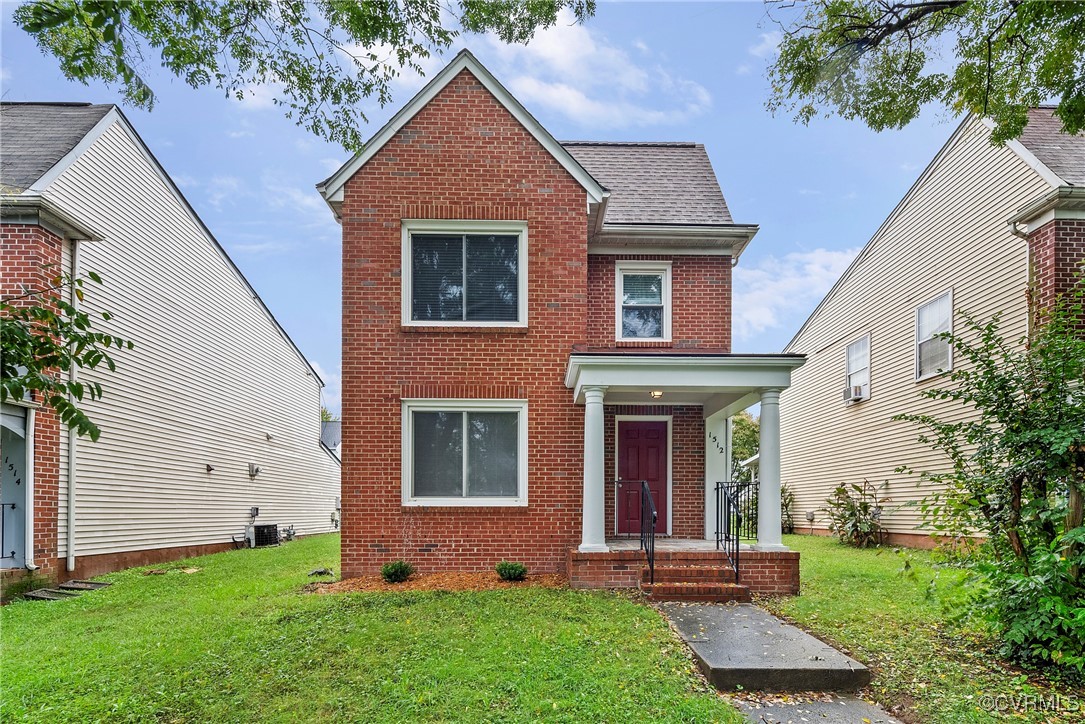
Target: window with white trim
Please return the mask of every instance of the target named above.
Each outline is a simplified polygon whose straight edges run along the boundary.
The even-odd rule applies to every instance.
[[[671,264],[666,262],[619,261],[616,265],[616,334],[618,340],[646,340],[669,341],[671,337]]]
[[[448,221],[404,221],[403,260],[403,322],[408,325],[525,326],[527,313],[526,265],[526,222]]]
[[[920,306],[916,312],[916,367],[915,376],[917,380],[923,379],[952,370],[952,349],[949,341],[936,335],[952,331],[952,291],[947,292]]]
[[[848,345],[846,349],[846,387],[851,391],[852,401],[856,401],[869,398],[870,394],[870,336],[866,335]],[[858,396],[854,393],[858,391]]]
[[[525,505],[527,501],[527,402],[514,400],[409,400],[403,402],[403,503],[409,505]]]

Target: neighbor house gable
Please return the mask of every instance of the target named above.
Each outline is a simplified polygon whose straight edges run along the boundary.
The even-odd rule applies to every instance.
[[[481,83],[489,92],[555,159],[586,191],[589,203],[599,203],[608,195],[606,191],[580,164],[495,78],[470,52],[464,49],[382,128],[366,143],[364,148],[329,178],[316,186],[338,217],[346,183],[412,120],[419,112],[445,89],[457,76],[466,71]]]

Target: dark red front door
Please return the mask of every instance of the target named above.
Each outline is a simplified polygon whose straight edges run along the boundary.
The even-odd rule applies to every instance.
[[[617,431],[618,443],[618,475],[623,484],[618,484],[617,513],[617,534],[640,534],[640,486],[635,483],[645,479],[648,483],[658,515],[655,532],[659,534],[666,534],[668,526],[668,438],[666,421],[619,421]]]

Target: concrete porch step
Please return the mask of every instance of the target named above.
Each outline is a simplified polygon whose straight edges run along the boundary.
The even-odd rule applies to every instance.
[[[80,580],[69,580],[58,585],[58,588],[67,591],[84,591],[95,590],[112,585],[107,582],[99,582]]]
[[[654,583],[735,583],[735,572],[730,566],[682,565],[656,565],[655,570]],[[651,580],[651,573],[645,566],[642,570],[642,582],[647,583]]]
[[[30,600],[42,600],[47,601],[66,600],[70,598],[76,597],[80,594],[76,591],[64,590],[57,588],[42,588],[28,591],[23,594],[23,598]]]
[[[748,587],[732,583],[704,582],[683,582],[661,583],[657,579],[656,584],[641,583],[640,587],[646,594],[650,600],[659,601],[722,603],[747,602],[751,601],[751,595]]]

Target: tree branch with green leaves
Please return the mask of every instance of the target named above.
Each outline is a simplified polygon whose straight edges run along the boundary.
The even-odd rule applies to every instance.
[[[776,18],[783,32],[778,55],[768,72],[773,92],[766,106],[773,112],[789,113],[804,124],[824,114],[860,120],[876,131],[902,127],[917,117],[926,104],[940,105],[956,113],[968,111],[993,120],[992,142],[999,143],[1018,137],[1027,124],[1027,109],[1054,101],[1065,132],[1073,135],[1085,129],[1085,3],[1014,0],[815,0],[798,7],[794,3],[769,0],[770,15]]]
[[[595,0],[463,0],[446,4],[433,0],[125,0],[38,0],[22,4],[14,13],[15,22],[35,39],[41,51],[56,58],[65,77],[85,83],[96,79],[120,87],[125,103],[149,110],[157,103],[151,76],[156,63],[194,88],[213,87],[241,101],[259,85],[272,88],[274,103],[285,110],[286,116],[316,135],[357,152],[364,142],[361,130],[367,120],[361,101],[374,97],[382,107],[392,101],[391,82],[403,72],[422,72],[421,61],[450,47],[461,32],[493,33],[506,42],[528,42],[537,30],[555,25],[560,10],[569,8],[579,23],[594,14]]]
[[[133,343],[118,336],[93,329],[91,315],[64,298],[60,293],[70,288],[78,302],[83,302],[85,281],[102,284],[101,276],[89,271],[85,276],[76,278],[63,274],[54,277],[48,286],[0,299],[0,401],[32,399],[46,404],[55,410],[61,420],[82,435],[98,441],[101,430],[77,405],[85,399],[96,400],[103,396],[103,388],[99,382],[81,382],[67,375],[73,369],[94,369],[103,366],[112,372],[117,368],[110,350],[133,349]],[[100,312],[101,319],[108,322],[113,316],[108,312]]]

